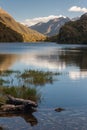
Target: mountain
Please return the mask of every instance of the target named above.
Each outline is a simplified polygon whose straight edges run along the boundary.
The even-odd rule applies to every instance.
[[[57,42],[62,43],[76,43],[83,44],[87,44],[87,13],[86,13],[82,15],[79,20],[75,21],[72,21],[67,23],[63,26],[61,28],[59,32],[59,35],[57,37]]]
[[[13,30],[1,22],[0,23],[0,42],[18,42],[16,41],[21,42],[23,41],[23,38],[21,34]]]
[[[71,21],[75,21],[80,19],[80,17],[75,17],[71,19]]]
[[[17,38],[19,34],[21,38],[22,37],[21,41],[22,41],[25,42],[29,42],[40,41],[45,39],[45,36],[39,33],[38,32],[26,27],[26,26],[23,25],[15,21],[13,17],[12,19],[12,15],[11,17],[7,12],[0,8],[0,23],[3,24],[4,28],[3,27],[3,35],[4,35],[10,39],[13,37],[11,36],[15,37],[16,36]],[[11,31],[14,32],[12,36]],[[9,34],[9,35],[6,33],[5,32],[8,32]],[[17,39],[16,41],[20,41],[20,40]],[[2,33],[0,33],[0,35],[1,37]],[[2,40],[3,42],[3,38],[2,36]],[[15,40],[16,39],[12,40],[15,41]],[[14,35],[15,32],[15,36]],[[7,28],[7,31],[6,30]],[[5,42],[5,39],[4,40]]]
[[[56,18],[52,19],[45,23],[41,22],[34,25],[30,27],[30,28],[35,30],[43,34],[48,36],[52,36],[59,33],[59,30],[63,24],[64,25],[67,21],[68,22],[71,20],[67,17],[58,17],[60,18]]]

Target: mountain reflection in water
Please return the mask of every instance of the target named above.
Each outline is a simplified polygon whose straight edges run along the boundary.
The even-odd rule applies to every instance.
[[[16,53],[18,54],[13,54],[9,52],[9,55],[8,53],[6,54],[0,54],[0,69],[2,70],[6,70],[11,68],[12,69],[21,69],[22,66],[22,69],[33,68],[39,69],[37,68],[52,70],[61,70],[61,71],[66,69],[66,67],[75,65],[77,67],[81,70],[80,71],[85,69],[86,71],[87,67],[87,52],[86,48],[85,51],[81,48],[76,48],[71,50],[69,49],[63,49],[65,48],[60,49],[55,47],[56,48],[50,49],[46,48],[46,49],[42,51],[41,50],[39,51],[37,50],[33,51],[35,50],[27,51],[27,53],[24,49],[24,52]]]

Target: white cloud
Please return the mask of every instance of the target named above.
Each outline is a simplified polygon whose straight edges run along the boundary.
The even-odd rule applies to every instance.
[[[52,19],[61,17],[65,17],[66,16],[58,15],[60,16],[51,15],[47,17],[39,17],[31,19],[26,19],[26,20],[22,22],[22,24],[30,26],[34,25],[40,22],[45,22],[43,23],[47,22]]]
[[[74,6],[70,7],[68,11],[73,12],[81,12],[86,13],[87,12],[87,8],[83,7],[85,8],[82,8],[77,6]]]

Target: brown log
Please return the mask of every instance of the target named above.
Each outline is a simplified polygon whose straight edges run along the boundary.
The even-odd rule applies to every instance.
[[[35,101],[21,99],[19,98],[15,98],[10,95],[7,95],[8,99],[7,102],[8,104],[19,105],[23,105],[27,107],[37,107],[38,106],[37,103],[33,102]]]
[[[15,105],[2,105],[1,108],[2,111],[8,111],[10,108],[10,110],[14,109]]]
[[[16,105],[4,104],[6,105],[2,105],[0,109],[4,112],[9,112],[16,111],[14,112],[20,111],[24,111],[25,110],[25,106],[24,105],[20,105],[14,106]]]
[[[9,104],[4,104],[6,105],[2,105],[0,108],[0,111],[5,112],[16,112],[14,113],[19,112],[34,112],[32,110],[34,109],[31,109],[31,107],[27,105],[15,105],[17,106]]]

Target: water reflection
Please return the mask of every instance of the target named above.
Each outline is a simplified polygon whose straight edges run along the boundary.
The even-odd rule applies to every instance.
[[[76,80],[80,78],[83,79],[83,78],[87,78],[87,71],[83,71],[79,72],[78,72],[73,71],[69,72],[69,75],[72,80]]]
[[[80,53],[78,52],[74,52],[63,50],[65,51],[55,51],[52,55],[51,52],[43,54],[43,55],[38,52],[35,53],[31,52],[27,54],[20,54],[22,55],[16,54],[0,54],[0,69],[3,70],[9,69],[9,67],[10,67],[15,64],[15,63],[19,65],[19,61],[23,66],[23,64],[27,66],[31,66],[44,68],[53,69],[57,69],[61,70],[66,68],[67,65],[74,65],[80,67],[80,69],[87,69],[87,53],[82,51]]]
[[[28,55],[23,55],[21,61],[22,63],[28,66],[33,66],[33,68],[40,68],[44,69],[42,68],[52,70],[58,69],[59,70],[65,69],[65,62],[61,63],[60,60],[58,63],[58,57],[59,56],[55,57],[55,60],[53,56],[47,54],[47,55],[42,56],[38,54],[34,54],[32,55],[26,54]]]
[[[83,49],[84,48],[77,48],[73,49],[69,48],[70,49],[66,49],[60,52],[62,53],[59,55],[60,62],[61,61],[65,62],[66,66],[75,66],[79,67],[80,71],[82,70],[86,70],[87,68],[87,48]]]
[[[16,113],[18,114],[12,113],[1,113],[0,111],[0,117],[9,117],[7,118],[11,117],[9,118],[14,117],[21,117],[28,123],[32,126],[34,126],[38,124],[38,120],[37,119],[33,114],[33,112],[27,113],[28,114],[23,113],[25,114],[21,113]]]
[[[85,48],[61,48],[61,49],[57,47],[55,48],[47,48],[42,51],[38,51],[38,49],[35,50],[31,48],[31,50],[26,52],[25,50],[21,54],[20,50],[22,49],[19,49],[19,53],[15,54],[0,54],[0,70],[6,70],[10,69],[17,70],[34,69],[40,69],[54,71],[52,70],[61,71],[67,71],[67,67],[70,67],[72,69],[71,67],[74,66],[74,67],[78,67],[79,72],[71,72],[70,68],[69,71],[69,75],[71,79],[75,79],[87,77],[87,71],[86,73],[87,67],[87,48],[83,49]],[[11,51],[12,53],[12,50]]]
[[[40,128],[44,129],[48,129],[52,130],[52,128],[57,129],[59,128],[64,129],[67,121],[67,128],[68,129],[70,125],[70,130],[74,128],[76,129],[76,126],[77,125],[78,125],[77,129],[79,129],[81,125],[82,127],[81,122],[86,122],[86,117],[84,116],[87,114],[83,114],[83,119],[79,122],[77,118],[79,114],[79,119],[81,119],[81,113],[77,112],[75,118],[72,119],[73,112],[70,112],[70,115],[68,119],[67,115],[67,111],[66,106],[74,107],[77,106],[82,106],[87,105],[87,78],[87,48],[85,45],[85,49],[83,46],[82,48],[74,45],[74,47],[73,48],[67,45],[63,46],[61,44],[61,47],[57,45],[55,47],[55,44],[51,46],[51,45],[43,45],[39,47],[39,45],[28,45],[27,43],[27,46],[22,45],[22,52],[20,46],[15,46],[15,51],[13,47],[12,47],[11,51],[8,46],[9,52],[8,54],[7,52],[4,54],[0,54],[0,70],[8,70],[6,69],[23,71],[29,69],[37,70],[38,69],[42,71],[47,71],[47,70],[59,72],[60,71],[63,73],[57,78],[60,79],[52,84],[44,84],[45,87],[41,87],[41,91],[42,97],[45,99],[41,99],[40,106],[42,108],[52,108],[52,110],[57,107],[63,106],[66,110],[66,114],[64,118],[64,113],[60,114],[56,113],[52,112],[54,113],[48,111],[48,115],[46,111],[42,112],[42,110],[39,114],[38,111],[36,114],[38,118],[38,120],[33,114],[4,114],[0,114],[0,117],[12,117],[21,117],[32,126],[36,126],[31,128],[30,129],[34,129],[35,127],[39,130]],[[75,125],[75,127],[73,123],[73,122],[78,124]],[[74,82],[71,82],[71,80],[74,80]],[[16,52],[16,48],[17,50],[17,55]],[[82,113],[85,111],[81,111]],[[62,119],[61,121],[61,117],[62,115]],[[64,74],[66,74],[67,75],[62,75]],[[78,80],[78,82],[76,81],[75,80]],[[21,122],[21,121],[22,120],[18,121]],[[86,109],[87,111],[87,106]],[[29,125],[28,128],[29,129]]]
[[[15,54],[0,54],[0,71],[3,71],[4,69],[4,71],[9,69],[14,63],[15,65],[15,63],[19,58],[18,59],[19,56]]]
[[[0,54],[0,70],[3,71],[10,69],[16,70],[16,69],[20,70],[27,69],[31,68],[29,69],[36,69],[34,68],[39,69],[37,68],[41,69],[39,68],[44,69],[54,70],[56,69],[60,70],[65,69],[65,63],[62,63],[56,59],[52,59],[52,58],[51,56],[47,57],[49,56],[45,56],[45,58],[37,54],[34,54],[30,53],[28,54],[20,54],[22,55],[16,54]]]
[[[87,48],[83,49],[83,48],[70,48],[66,49],[68,48],[63,49],[65,48],[60,49],[57,47],[55,48],[47,49],[42,51],[38,51],[38,49],[35,50],[31,49],[31,51],[29,51],[23,50],[25,51],[21,53],[20,50],[18,54],[0,54],[0,70],[15,69],[21,70],[28,69],[41,69],[46,70],[44,69],[53,70],[62,71],[67,69],[67,67],[72,67],[70,66],[78,67],[79,70],[82,71],[87,69]]]

